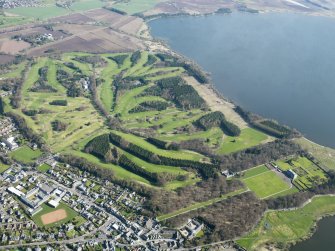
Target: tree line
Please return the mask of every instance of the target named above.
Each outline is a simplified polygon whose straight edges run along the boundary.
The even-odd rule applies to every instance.
[[[223,113],[219,111],[215,111],[207,114],[201,117],[197,120],[194,123],[194,125],[204,130],[208,130],[214,127],[220,127],[224,133],[228,135],[229,136],[239,136],[241,132],[241,131],[238,126],[226,120],[226,119]]]
[[[150,87],[140,94],[140,96],[158,96],[175,103],[177,107],[185,110],[201,108],[206,108],[207,106],[205,102],[199,95],[197,91],[191,86],[185,83],[185,81],[180,77],[173,77],[169,78],[158,80],[154,86]]]

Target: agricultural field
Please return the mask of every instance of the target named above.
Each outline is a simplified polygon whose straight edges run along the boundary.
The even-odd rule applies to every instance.
[[[294,179],[293,183],[298,189],[303,190],[307,189],[320,184],[324,183],[328,179],[326,173],[311,161],[305,157],[295,157],[297,158],[290,159],[283,161],[277,161],[276,163],[280,169],[284,172],[288,170],[291,170],[296,173],[298,177]]]
[[[237,241],[239,244],[248,250],[261,250],[261,247],[268,243],[278,243],[286,247],[289,243],[293,243],[300,240],[300,239],[308,236],[316,221],[321,217],[331,214],[335,211],[335,197],[331,196],[322,196],[318,197],[314,197],[311,202],[306,205],[302,208],[290,211],[271,211],[266,213],[262,220],[254,230],[246,236]]]
[[[265,166],[260,166],[249,170],[245,172],[243,177],[242,182],[261,199],[271,197],[288,190],[292,187],[287,180],[274,171],[269,169]]]
[[[74,218],[79,215],[72,209],[63,203],[59,203],[61,204],[56,208],[51,207],[46,204],[44,204],[41,206],[43,209],[32,217],[33,220],[38,226],[43,227],[54,227],[59,226],[74,219]]]
[[[128,14],[132,15],[133,14],[142,12],[150,9],[160,2],[162,2],[162,0],[133,0],[127,1],[123,0],[118,3],[112,6],[115,8],[124,11]]]
[[[19,7],[12,9],[6,11],[12,15],[19,16],[15,18],[22,18],[22,17],[39,20],[43,19],[47,19],[51,18],[65,15],[77,12],[85,11],[93,9],[100,8],[104,6],[104,2],[97,0],[80,0],[73,3],[70,9],[66,9],[55,5],[55,2],[47,3],[43,6],[39,7]]]
[[[0,28],[5,28],[9,26],[19,25],[21,24],[25,24],[30,21],[32,21],[28,18],[19,16],[15,16],[3,14],[0,14]]]
[[[17,161],[25,164],[29,164],[34,162],[34,160],[35,160],[42,155],[42,152],[39,150],[34,150],[29,147],[25,145],[16,150],[11,153],[11,157]]]

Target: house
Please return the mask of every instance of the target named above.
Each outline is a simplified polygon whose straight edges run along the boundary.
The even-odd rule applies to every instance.
[[[286,171],[285,170],[284,174],[293,181],[293,180],[297,178],[299,176],[292,170],[290,169]]]
[[[235,176],[237,174],[235,173],[234,173],[229,170],[226,170],[221,172],[223,176],[224,175],[226,178],[230,178]]]
[[[10,150],[14,150],[18,148],[18,144],[15,142],[15,138],[11,136],[12,137],[10,137],[5,140],[4,141],[4,142]]]

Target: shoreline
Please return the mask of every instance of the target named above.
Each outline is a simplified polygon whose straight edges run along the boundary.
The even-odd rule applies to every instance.
[[[149,22],[155,20],[159,18],[168,18],[174,16],[163,16],[159,17],[155,17],[154,19],[148,20],[143,19],[147,28],[146,32],[150,37],[150,43],[147,47],[149,51],[156,52],[167,53],[171,55],[179,58],[187,62],[191,63],[195,65],[204,73],[209,77],[209,82],[205,84],[197,83],[202,86],[206,86],[208,90],[213,92],[216,96],[220,97],[221,101],[224,103],[229,103],[234,106],[239,106],[238,103],[226,96],[220,91],[216,87],[211,78],[211,73],[206,71],[194,60],[171,48],[167,41],[157,38],[152,35],[151,26],[150,28]],[[312,13],[307,13],[287,11],[261,11],[258,13],[248,13],[252,15],[258,14],[273,13],[288,13],[304,15],[309,15]],[[307,136],[303,134],[297,129],[302,136],[301,138],[306,139],[310,144],[314,144],[325,149],[328,148],[335,151],[335,148],[329,146],[325,146],[311,140],[307,138]],[[227,15],[225,12],[224,14],[218,13],[211,13],[207,14],[196,15],[198,14],[182,15],[183,16],[198,17],[212,15]],[[327,17],[318,13],[321,15],[310,15],[313,16],[320,16]],[[292,127],[288,126],[290,129],[296,129]],[[334,16],[327,18],[335,18],[335,13]],[[255,114],[258,115],[256,112],[250,111]],[[268,119],[272,119],[273,118],[264,117]],[[235,12],[241,12],[240,10]]]
[[[160,17],[156,17],[152,19],[144,20],[147,25],[148,29],[147,31],[155,42],[161,47],[165,49],[159,52],[164,52],[168,51],[171,55],[176,56],[185,60],[188,62],[191,62],[197,65],[204,73],[205,71],[199,65],[197,62],[188,58],[184,55],[174,50],[168,45],[166,41],[153,37],[152,35],[150,25],[149,27],[148,22],[155,20],[159,18],[164,18],[168,16],[164,16]],[[303,237],[288,243],[288,250],[298,243],[305,241],[309,239],[314,235],[317,230],[317,226],[320,221],[321,220],[327,217],[335,217],[335,210],[334,212],[325,214],[314,219],[313,224],[309,230],[307,235]],[[224,94],[218,90],[211,79],[208,84],[202,84],[198,82],[196,83],[202,88],[204,88],[211,92],[224,103],[228,103],[233,106],[237,106],[236,102],[224,96]],[[265,210],[263,217],[267,213],[273,211],[293,211],[302,208],[312,202],[313,199],[318,197],[329,196],[333,197],[335,194],[329,194],[325,195],[315,195],[299,207],[295,208],[284,209],[276,210]],[[308,139],[303,134],[301,138],[307,140],[310,144],[317,145],[318,147],[326,149],[327,148],[333,149],[333,148],[321,145],[309,139]],[[182,15],[185,16],[208,16],[206,15]],[[156,51],[157,47],[155,48],[149,47],[149,49],[153,49],[153,51]],[[261,12],[258,14],[272,13],[270,12]],[[296,12],[298,13],[289,12],[295,14],[307,14],[303,13]],[[273,246],[270,246],[271,250],[275,250]],[[264,249],[265,247],[260,246],[259,248]],[[322,15],[311,15],[314,16],[324,16]],[[260,222],[253,228],[254,230]],[[208,15],[215,15],[215,13],[211,13],[213,14]],[[335,17],[335,16],[332,16],[331,18]],[[201,97],[203,95],[200,93]],[[264,250],[269,250],[268,248]],[[284,11],[281,13],[285,13]],[[278,11],[275,12],[279,13]]]

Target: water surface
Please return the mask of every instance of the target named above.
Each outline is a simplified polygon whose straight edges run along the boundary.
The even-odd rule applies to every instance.
[[[203,17],[177,17],[157,19],[149,23],[153,35],[166,40],[173,49],[196,61],[207,71],[211,73],[215,86],[227,97],[249,110],[267,117],[272,118],[299,130],[307,137],[323,145],[335,147],[335,19],[294,14],[280,14],[276,13],[264,14],[234,13],[230,15],[215,15]]]
[[[313,236],[309,239],[305,241],[299,243],[291,248],[290,251],[316,251],[320,250],[325,251],[334,251],[335,249],[335,217],[327,217],[318,222],[318,226],[317,230]]]

